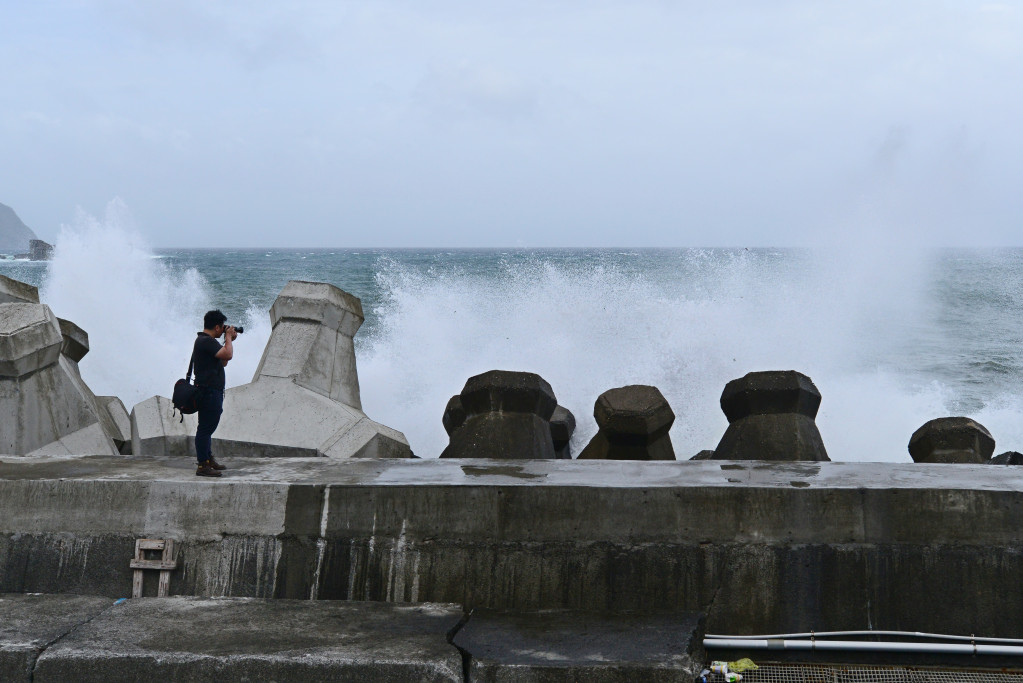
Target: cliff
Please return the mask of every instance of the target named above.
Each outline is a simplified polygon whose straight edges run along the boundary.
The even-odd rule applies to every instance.
[[[22,222],[13,209],[0,203],[0,253],[27,253],[29,249],[29,241],[37,238],[34,232]]]

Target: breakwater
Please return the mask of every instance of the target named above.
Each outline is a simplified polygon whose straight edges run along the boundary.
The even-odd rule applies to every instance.
[[[0,478],[0,591],[126,595],[132,586],[129,562],[137,537],[174,538],[178,543],[178,570],[171,575],[171,595],[183,595],[458,603],[468,607],[533,609],[561,607],[598,610],[697,610],[705,613],[713,632],[762,633],[873,628],[1023,637],[1023,612],[1005,606],[1023,604],[1023,588],[1015,579],[1023,569],[1023,473],[986,465],[888,465],[829,463],[676,462],[432,460],[371,460],[335,463],[322,459],[246,459],[235,463],[229,480],[196,480],[190,464],[174,457],[4,458]]]
[[[752,372],[725,385],[720,404],[730,424],[716,447],[690,457],[676,452],[667,433],[676,416],[657,388],[637,385],[609,389],[594,400],[598,432],[574,460],[565,451],[576,421],[541,376],[497,369],[468,379],[462,391],[437,410],[451,441],[439,458],[415,457],[402,434],[362,413],[353,338],[362,320],[359,300],[323,283],[289,283],[271,309],[273,332],[252,383],[227,391],[225,425],[214,441],[214,453],[229,455],[230,471],[220,481],[195,477],[189,420],[175,421],[166,398],[154,397],[127,410],[113,397],[94,396],[76,366],[88,351],[88,334],[70,321],[60,320],[21,283],[2,282],[0,309],[0,377],[5,455],[0,455],[0,592],[126,597],[138,579],[141,593],[179,596],[449,604],[468,610],[507,610],[530,613],[553,609],[605,614],[704,614],[708,631],[737,634],[874,629],[1023,637],[1023,529],[1023,478],[1015,452],[993,457],[995,440],[982,425],[968,418],[936,418],[908,439],[912,464],[831,462],[814,420],[823,397],[809,377],[794,371]],[[174,542],[160,590],[155,571],[142,578],[132,564],[140,538]]]

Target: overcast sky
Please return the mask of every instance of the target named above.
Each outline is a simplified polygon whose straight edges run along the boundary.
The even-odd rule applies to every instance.
[[[537,2],[280,2],[0,0],[0,198],[44,239],[73,221],[77,207],[98,215],[115,196],[127,203],[139,231],[155,246],[789,246],[841,243],[849,234],[957,245],[1023,244],[1023,12],[1017,4],[961,1]]]

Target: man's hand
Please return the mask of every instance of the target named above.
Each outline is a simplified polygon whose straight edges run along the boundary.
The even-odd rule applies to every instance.
[[[225,329],[225,338],[229,339],[233,341],[237,338],[238,334],[237,330],[232,326],[227,326]]]

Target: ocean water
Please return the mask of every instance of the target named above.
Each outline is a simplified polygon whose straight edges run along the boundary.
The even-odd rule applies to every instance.
[[[100,220],[85,217],[61,232],[51,263],[0,261],[0,273],[35,284],[56,314],[74,321],[90,334],[91,353],[80,363],[83,376],[97,394],[118,394],[129,408],[153,394],[166,395],[186,369],[191,343],[205,309],[219,307],[246,329],[227,372],[230,386],[250,381],[270,331],[267,309],[290,278],[330,282],[360,297],[367,317],[355,340],[364,408],[368,416],[404,432],[418,455],[436,457],[447,442],[440,418],[446,402],[474,374],[496,368],[540,373],[579,420],[573,446],[576,453],[594,433],[593,402],[603,390],[628,384],[655,384],[665,395],[677,416],[671,435],[679,459],[716,445],[727,424],[717,401],[726,382],[753,370],[794,369],[809,374],[823,395],[818,424],[832,460],[908,461],[907,443],[914,429],[933,417],[968,414],[987,426],[997,441],[996,451],[1023,450],[1023,249],[964,251],[880,248],[780,249],[519,249],[463,250],[154,249],[114,216]]]

